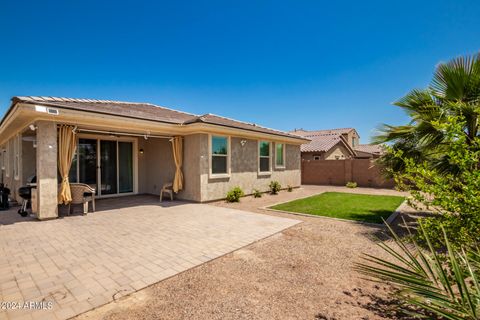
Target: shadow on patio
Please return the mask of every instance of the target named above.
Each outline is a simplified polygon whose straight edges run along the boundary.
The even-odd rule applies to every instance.
[[[88,215],[96,214],[100,214],[104,211],[108,211],[126,208],[149,206],[154,206],[167,208],[182,205],[190,202],[178,200],[171,201],[169,200],[165,200],[159,203],[159,197],[154,195],[133,195],[131,196],[127,196],[111,198],[96,199],[96,211],[92,213],[91,204],[89,204],[89,211]],[[0,226],[24,222],[40,222],[34,217],[29,216],[25,217],[21,217],[17,212],[20,206],[14,206],[5,211],[0,211]],[[82,205],[73,205],[73,212],[69,217],[68,212],[68,206],[60,205],[58,211],[59,215],[58,219],[62,219],[82,215],[83,211]]]

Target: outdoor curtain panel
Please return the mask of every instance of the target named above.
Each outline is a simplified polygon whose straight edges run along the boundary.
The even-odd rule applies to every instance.
[[[173,190],[176,194],[177,192],[183,189],[183,174],[181,169],[183,160],[183,148],[182,137],[178,136],[176,136],[171,140],[172,144],[174,161],[175,162],[176,170],[173,182]]]
[[[58,204],[69,204],[72,200],[70,187],[69,180],[69,173],[75,153],[76,149],[76,139],[74,131],[74,127],[70,126],[63,125],[59,128],[58,151],[58,164],[59,172],[62,178],[62,180],[58,196]]]

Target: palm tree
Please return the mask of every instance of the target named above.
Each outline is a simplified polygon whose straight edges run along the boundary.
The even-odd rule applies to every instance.
[[[376,143],[391,142],[394,149],[402,150],[406,156],[410,156],[418,160],[429,160],[434,165],[445,170],[448,166],[448,160],[444,156],[445,150],[449,147],[445,143],[445,135],[443,131],[438,129],[435,124],[447,121],[447,117],[453,115],[459,116],[465,121],[464,132],[468,138],[466,143],[471,143],[475,137],[479,136],[480,100],[480,53],[475,55],[456,58],[446,63],[442,63],[437,66],[430,85],[425,89],[417,89],[413,90],[394,104],[407,112],[411,119],[410,124],[399,126],[392,126],[384,124],[380,130],[380,134],[374,138]],[[388,155],[382,161],[393,169],[401,169],[402,164]]]

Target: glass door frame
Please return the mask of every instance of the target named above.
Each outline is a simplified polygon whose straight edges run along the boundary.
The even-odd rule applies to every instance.
[[[104,198],[124,196],[139,194],[138,193],[138,139],[134,137],[120,137],[104,135],[88,134],[81,133],[77,135],[77,147],[79,143],[79,139],[91,139],[97,141],[97,166],[96,170],[97,178],[96,187],[97,193],[96,198]],[[132,142],[133,177],[133,192],[129,192],[121,193],[119,191],[119,159],[118,155],[119,151],[118,144],[116,149],[117,155],[116,159],[117,163],[117,193],[111,194],[102,195],[101,192],[101,149],[100,151],[101,145],[100,140],[110,141],[125,142]],[[77,160],[76,164],[77,166],[77,181],[70,181],[73,183],[78,182],[79,176],[79,170],[78,149],[76,154]]]

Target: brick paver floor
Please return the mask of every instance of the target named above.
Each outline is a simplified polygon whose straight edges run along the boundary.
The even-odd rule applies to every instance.
[[[172,202],[159,203],[156,197],[134,196],[98,201],[97,212],[86,216],[76,215],[48,221],[39,221],[19,217],[13,209],[7,212],[0,212],[0,304],[0,319],[66,319],[114,300],[263,238],[296,224],[298,220],[258,214],[232,209],[199,204]],[[18,303],[24,308],[23,302],[37,302],[20,311]],[[42,306],[38,302],[43,302],[44,310],[31,310]],[[53,308],[48,308],[50,302]]]

